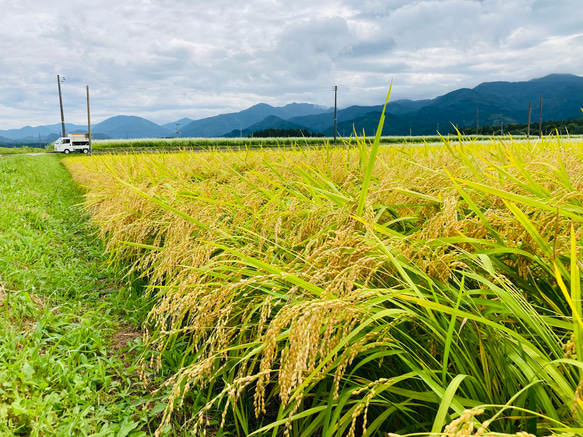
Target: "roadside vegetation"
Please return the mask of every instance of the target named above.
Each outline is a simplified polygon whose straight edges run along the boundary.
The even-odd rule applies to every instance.
[[[546,137],[541,141],[465,141],[461,138],[444,138],[439,146],[381,147],[377,137],[371,147],[359,140],[353,147],[291,148],[287,150],[223,151],[72,157],[63,161],[78,183],[87,190],[85,202],[114,262],[132,265],[132,272],[149,284],[149,296],[156,301],[147,318],[148,346],[155,354],[143,363],[146,368],[171,376],[164,386],[172,387],[159,432],[177,416],[187,417],[182,426],[196,435],[283,435],[287,436],[424,435],[470,436],[533,435],[575,436],[583,432],[583,313],[581,307],[581,258],[583,211],[583,141]]]
[[[152,435],[156,427],[161,405],[139,378],[140,369],[137,362],[143,350],[141,323],[149,307],[136,284],[123,279],[123,272],[110,267],[103,253],[103,246],[88,223],[86,214],[79,204],[82,200],[81,193],[56,155],[38,156],[13,156],[0,158],[0,311],[3,321],[0,325],[0,435],[5,436],[143,436]]]

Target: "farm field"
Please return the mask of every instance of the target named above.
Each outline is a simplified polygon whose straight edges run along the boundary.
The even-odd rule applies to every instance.
[[[164,386],[171,388],[159,433],[179,415],[183,429],[199,435],[278,435],[294,436],[417,435],[481,436],[492,435],[579,435],[583,428],[583,323],[581,307],[581,224],[583,220],[583,141],[563,138],[545,138],[541,141],[517,142],[508,139],[483,143],[445,139],[440,146],[368,147],[360,141],[354,147],[193,153],[162,153],[65,158],[63,163],[86,192],[85,205],[105,242],[113,265],[131,265],[133,274],[144,280],[155,303],[144,324],[153,356],[143,362],[144,368],[170,375]]]
[[[160,149],[192,149],[196,150],[221,149],[229,148],[238,149],[284,148],[295,146],[320,146],[333,143],[333,138],[310,137],[302,138],[252,138],[242,137],[240,138],[171,138],[116,140],[94,140],[93,144],[96,151],[105,151],[114,152],[118,150],[139,149],[137,150]],[[383,143],[403,143],[403,137],[383,137]],[[355,138],[339,139],[337,143],[355,143]]]
[[[296,138],[244,138],[170,138],[118,140],[93,140],[93,148],[96,153],[111,153],[136,150],[141,151],[170,149],[174,151],[187,150],[207,151],[212,150],[240,150],[270,148],[279,149],[305,147],[309,148],[322,147],[333,145],[333,138],[320,138],[316,137]],[[441,143],[442,139],[438,134],[433,136],[386,136],[380,138],[380,143],[384,145],[394,144],[399,145],[408,144]],[[352,136],[348,138],[337,138],[337,145],[356,146],[358,139]],[[486,141],[491,138],[486,136],[479,137],[473,136],[472,139]]]

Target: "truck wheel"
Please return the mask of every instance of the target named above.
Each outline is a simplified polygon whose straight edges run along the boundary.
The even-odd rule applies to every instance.
[[[88,149],[83,149],[83,153],[86,154],[88,154]]]
[[[70,153],[69,149],[65,149],[64,152],[65,154],[69,154]]]

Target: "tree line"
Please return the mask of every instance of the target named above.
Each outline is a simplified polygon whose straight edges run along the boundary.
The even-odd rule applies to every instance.
[[[528,128],[528,124],[491,125],[482,126],[477,129],[474,127],[465,127],[459,129],[462,134],[469,135],[485,135],[489,136],[504,135],[527,135]],[[552,135],[558,133],[561,135],[583,135],[583,120],[568,120],[564,121],[546,121],[542,123],[541,129],[543,135]],[[530,124],[530,136],[538,136],[539,132],[539,122]],[[449,133],[456,134],[455,128]]]
[[[300,129],[285,129],[269,128],[267,129],[259,130],[254,132],[247,137],[252,138],[260,138],[277,137],[281,138],[286,137],[325,137],[325,135],[321,133],[305,131]]]

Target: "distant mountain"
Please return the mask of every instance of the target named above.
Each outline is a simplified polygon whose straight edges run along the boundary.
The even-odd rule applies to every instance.
[[[270,116],[276,116],[283,119],[289,119],[295,117],[309,115],[320,114],[330,110],[315,105],[303,103],[295,103],[289,104],[283,107],[274,107],[267,104],[261,103],[239,112],[219,115],[194,121],[180,130],[180,137],[216,137],[224,135],[235,130],[241,130],[261,121]]]
[[[486,82],[471,89],[462,88],[430,100],[399,100],[389,102],[386,108],[386,121],[383,128],[383,135],[430,135],[439,131],[445,133],[452,131],[452,126],[462,127],[489,126],[527,122],[529,101],[532,105],[532,122],[538,121],[539,100],[542,95],[542,121],[583,119],[583,77],[565,74],[553,74],[545,77],[522,82]],[[258,130],[273,129],[301,129],[333,136],[334,110],[306,103],[293,103],[279,108],[261,103],[239,112],[223,114],[198,120],[186,118],[162,126],[139,117],[129,116],[115,116],[91,127],[94,138],[144,138],[175,137],[178,129],[181,137],[247,136]],[[340,136],[349,136],[356,131],[358,135],[374,136],[383,106],[353,106],[337,110],[337,128]],[[43,143],[60,136],[61,124],[45,126],[29,127],[0,131],[0,141],[33,143],[39,141],[39,134]],[[86,126],[66,124],[67,132],[86,131]]]
[[[439,125],[442,132],[448,132],[453,126],[476,126],[476,116],[482,125],[504,122],[509,123],[528,118],[528,104],[522,106],[509,96],[499,96],[470,89],[460,89],[435,99],[428,105],[411,114],[406,115],[419,121],[423,120],[427,124]]]
[[[337,110],[337,120],[338,132],[342,135],[350,136],[353,131],[351,126],[355,122],[358,124],[364,121],[368,113],[372,117],[377,116],[376,128],[384,105],[378,105],[374,106],[353,106],[343,109]],[[333,136],[333,129],[334,117],[332,112],[314,116],[294,117],[290,121],[307,127],[311,130],[324,133]],[[387,106],[386,112],[396,115],[406,114],[419,109],[431,102],[431,100],[422,100],[418,101],[404,100],[399,100],[394,102],[390,102]],[[364,125],[359,126],[364,127]]]
[[[353,119],[337,123],[337,131],[339,136],[347,138],[355,134],[362,138],[363,134],[367,137],[372,137],[376,132],[381,115],[382,108],[380,111],[375,111],[367,113]],[[407,118],[385,112],[385,121],[383,131],[383,135],[402,135],[402,132],[409,131],[410,127]],[[322,132],[327,136],[334,136],[333,125]]]
[[[515,123],[527,123],[529,101],[532,105],[531,121],[538,119],[540,97],[542,94],[542,102],[543,120],[558,120],[579,119],[583,117],[580,109],[583,105],[583,77],[553,74],[545,77],[524,82],[495,82],[483,83],[472,89],[460,89],[436,98],[429,104],[412,113],[406,115],[415,120],[417,125],[422,123],[440,125],[440,129],[444,132],[450,131],[451,125],[476,127],[476,117],[479,125],[489,125]]]
[[[0,130],[0,135],[11,140],[24,140],[29,141],[33,137],[37,142],[40,135],[43,142],[45,142],[45,138],[51,134],[60,136],[62,127],[60,123],[58,124],[34,127],[28,126],[18,129]],[[82,126],[66,123],[65,126],[67,132],[79,129],[86,129],[86,126]]]
[[[176,132],[177,128],[179,130],[185,126],[186,126],[194,121],[193,119],[187,118],[183,118],[174,122],[168,123],[161,125],[164,128],[171,132],[177,133]]]
[[[418,110],[427,105],[431,103],[430,99],[414,101],[405,99],[400,100],[390,101],[387,105],[386,112],[397,115],[402,115],[410,113]]]
[[[289,104],[282,107],[274,108],[275,110],[273,114],[281,118],[286,120],[292,118],[304,115],[311,115],[329,112],[333,112],[333,108],[326,108],[324,107],[306,103],[294,103]]]
[[[0,136],[0,146],[14,146],[16,147],[24,145],[29,145],[35,147],[41,147],[54,141],[61,136],[53,133],[48,135],[39,137],[40,136],[31,136],[23,137],[15,139],[2,136]]]
[[[552,74],[542,78],[534,79],[523,82],[489,82],[483,83],[475,87],[474,90],[485,94],[495,95],[501,97],[510,97],[521,106],[527,106],[529,101],[538,101],[538,97],[542,94],[544,99],[546,97],[555,97],[574,90],[580,90],[583,83],[583,77],[567,74]]]
[[[298,129],[307,133],[311,129],[281,118],[274,115],[270,115],[261,121],[250,126],[245,129],[241,130],[236,129],[223,136],[230,138],[244,136],[242,137],[247,137],[258,131],[269,129]]]
[[[0,145],[6,144],[10,144],[15,140],[1,136],[0,137]]]
[[[151,138],[158,138],[170,136],[174,136],[172,131],[170,131],[157,124],[140,117],[119,115],[111,118],[92,126],[92,134],[102,133],[112,138],[124,139]]]
[[[428,101],[416,109],[414,104],[410,106],[403,105],[398,111],[394,111],[395,106],[387,105],[383,135],[429,135],[438,132],[448,133],[454,127],[475,127],[477,123],[481,126],[507,125],[513,123],[527,123],[529,101],[532,105],[531,122],[538,120],[540,95],[542,95],[542,103],[543,121],[558,120],[583,119],[583,77],[556,74],[525,82],[495,82],[483,83],[472,89],[462,88]],[[347,121],[339,120],[338,131],[341,136],[348,136],[355,131],[360,135],[365,131],[367,136],[372,137],[376,132],[382,108],[368,107],[374,110]],[[322,132],[328,135],[333,135],[333,127],[330,123]],[[310,125],[310,120],[302,120],[306,125]],[[415,110],[407,113],[406,108]]]
[[[51,143],[55,141],[62,136],[60,135],[62,134],[51,133],[45,137],[45,141],[48,143]]]
[[[313,116],[295,117],[290,119],[291,122],[305,126],[311,130],[317,132],[324,132],[328,127],[333,129],[334,121],[334,116],[333,111],[328,113]],[[370,112],[378,111],[382,111],[383,105],[376,106],[370,106],[366,107],[362,106],[353,106],[343,109],[337,111],[337,123],[345,122],[362,116]]]

